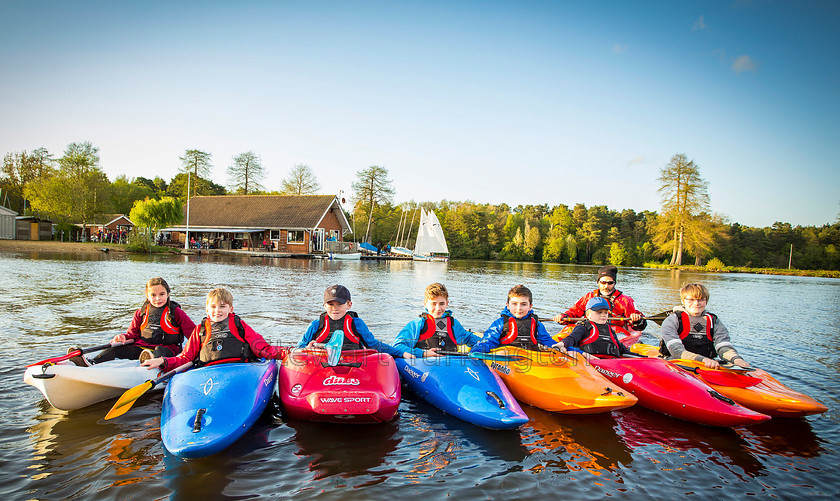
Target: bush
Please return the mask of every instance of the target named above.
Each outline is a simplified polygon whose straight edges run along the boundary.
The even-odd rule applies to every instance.
[[[708,261],[706,268],[711,271],[723,271],[726,269],[726,265],[719,258],[715,257]]]

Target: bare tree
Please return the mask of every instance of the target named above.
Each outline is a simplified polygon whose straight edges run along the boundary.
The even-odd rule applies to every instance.
[[[311,195],[316,194],[320,189],[320,185],[316,177],[310,168],[304,164],[297,164],[291,170],[286,178],[282,181],[280,193],[284,195]]]
[[[195,149],[185,150],[184,156],[178,158],[182,161],[182,167],[180,171],[186,174],[189,173],[190,183],[192,187],[188,186],[188,192],[195,192],[194,187],[197,182],[199,177],[207,179],[209,177],[212,164],[211,158],[213,154]]]
[[[686,244],[685,240],[687,236],[695,240],[688,246],[700,249],[706,247],[706,225],[704,221],[708,220],[709,206],[708,183],[700,177],[699,168],[693,161],[689,161],[685,154],[675,154],[665,167],[661,168],[659,180],[661,186],[658,190],[662,198],[662,213],[658,216],[655,230],[654,241],[662,252],[670,250],[672,254],[670,265],[682,265],[682,254]]]
[[[367,215],[368,217],[367,228],[364,241],[368,242],[374,210],[377,205],[391,202],[395,193],[388,176],[388,170],[383,167],[377,166],[372,166],[357,172],[357,180],[351,185],[354,191],[357,204],[367,202]]]
[[[234,192],[240,192],[246,195],[250,192],[261,190],[263,187],[260,183],[264,176],[264,170],[259,157],[252,150],[233,157],[233,164],[228,167],[227,172],[231,179],[230,186]]]

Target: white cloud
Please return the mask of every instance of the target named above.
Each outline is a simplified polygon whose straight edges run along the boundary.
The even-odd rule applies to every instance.
[[[737,57],[732,64],[731,67],[736,73],[741,73],[747,71],[756,72],[757,68],[757,64],[751,57],[746,55],[742,55]]]
[[[627,161],[627,166],[630,167],[634,165],[642,164],[646,162],[646,160],[644,156],[637,156]]]
[[[613,46],[613,52],[616,54],[623,54],[628,48],[627,44],[622,46],[622,45],[617,44]]]
[[[704,21],[704,16],[701,15],[697,21],[693,24],[692,31],[694,31],[703,30],[707,28],[707,26]]]

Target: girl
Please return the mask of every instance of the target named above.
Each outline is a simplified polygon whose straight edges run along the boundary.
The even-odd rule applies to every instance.
[[[170,300],[170,288],[163,278],[157,277],[149,280],[145,287],[146,302],[135,313],[130,326],[125,334],[118,334],[112,339],[111,343],[122,343],[128,340],[134,340],[133,344],[128,344],[105,349],[90,362],[81,355],[69,359],[78,365],[89,365],[116,359],[139,359],[143,361],[153,357],[174,356],[180,352],[182,342],[195,328],[195,324],[176,302]],[[78,348],[71,347],[68,353]]]

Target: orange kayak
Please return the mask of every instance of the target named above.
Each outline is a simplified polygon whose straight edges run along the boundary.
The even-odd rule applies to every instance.
[[[676,359],[668,361],[684,370],[692,373],[721,394],[726,396],[743,406],[774,417],[799,417],[826,412],[827,407],[813,398],[786,387],[766,371],[759,369],[748,372],[723,368],[719,369],[707,369],[701,361]],[[634,352],[649,356],[659,355],[658,348],[652,345],[636,344],[631,348]]]
[[[497,372],[515,398],[527,404],[549,411],[570,414],[591,414],[605,412],[629,407],[637,403],[637,398],[609,381],[600,374],[578,353],[570,353],[566,356],[556,352],[537,352],[514,347],[504,347],[493,350],[493,354],[519,355],[525,359],[517,362],[486,361],[490,368]]]

